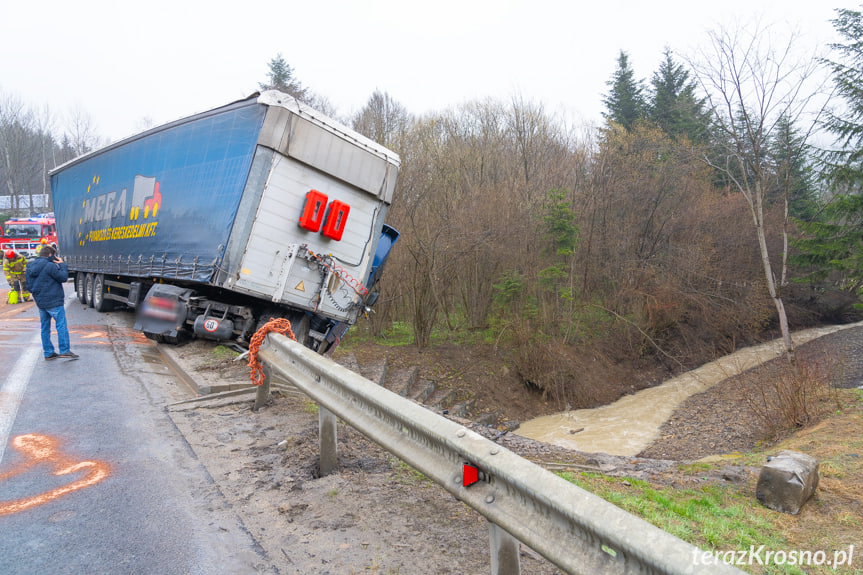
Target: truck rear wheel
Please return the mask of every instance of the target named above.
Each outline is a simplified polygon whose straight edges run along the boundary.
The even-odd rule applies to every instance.
[[[106,312],[113,309],[113,302],[105,299],[105,282],[103,274],[96,274],[93,279],[92,300],[92,306],[99,312]]]
[[[87,273],[85,277],[84,284],[85,302],[88,307],[93,307],[93,295],[94,273]]]
[[[86,275],[82,272],[75,272],[74,284],[77,298],[80,303],[86,305],[87,301],[85,291]]]

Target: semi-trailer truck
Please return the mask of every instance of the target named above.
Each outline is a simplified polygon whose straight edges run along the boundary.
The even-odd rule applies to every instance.
[[[248,343],[255,331],[270,318],[288,318],[299,342],[322,353],[333,350],[345,332],[377,298],[376,285],[398,232],[384,222],[393,195],[400,162],[398,155],[281,92],[268,91],[131,136],[63,164],[50,173],[60,255],[68,265],[79,301],[103,312],[122,305],[136,310],[135,327],[154,340],[174,343],[193,337]]]

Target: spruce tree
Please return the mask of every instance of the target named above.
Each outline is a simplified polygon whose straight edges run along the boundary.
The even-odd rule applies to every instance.
[[[268,65],[269,69],[268,76],[269,82],[265,83],[259,83],[260,90],[277,90],[288,94],[303,102],[307,103],[308,91],[294,76],[294,69],[286,62],[280,52],[276,57],[271,60]]]
[[[629,63],[627,52],[621,51],[618,58],[618,67],[611,79],[607,84],[610,88],[609,93],[602,100],[608,112],[603,113],[603,117],[610,122],[615,122],[629,131],[636,121],[643,118],[646,106],[643,94],[643,82],[635,79],[635,74]]]
[[[847,44],[832,44],[831,48],[838,53],[839,59],[835,61],[827,59],[823,60],[832,74],[836,93],[841,99],[843,104],[838,112],[828,113],[825,127],[836,136],[836,148],[828,152],[825,157],[831,181],[836,188],[858,193],[863,182],[863,96],[863,25],[863,16],[862,12],[846,9],[839,9],[837,18],[831,21]]]
[[[709,130],[709,113],[705,111],[705,100],[696,97],[696,84],[690,77],[690,73],[684,67],[673,60],[671,50],[666,48],[663,61],[651,80],[651,93],[652,99],[647,106],[647,117],[659,126],[673,139],[685,136],[694,143],[700,144],[707,141]]]
[[[769,151],[776,169],[776,188],[765,195],[768,202],[784,197],[788,203],[790,217],[806,222],[811,220],[817,212],[817,203],[816,192],[812,177],[812,170],[808,153],[809,147],[804,144],[804,138],[799,131],[786,116],[782,116],[777,123],[775,134],[769,143]]]
[[[837,9],[838,17],[831,21],[845,42],[830,45],[837,55],[836,60],[826,59],[822,61],[831,72],[836,94],[841,100],[839,111],[828,114],[824,127],[836,137],[835,146],[823,154],[824,172],[832,193],[819,218],[806,226],[807,238],[796,244],[802,253],[795,261],[809,265],[812,279],[822,279],[837,272],[836,282],[847,290],[860,295],[863,288],[863,96],[863,13],[848,9]]]

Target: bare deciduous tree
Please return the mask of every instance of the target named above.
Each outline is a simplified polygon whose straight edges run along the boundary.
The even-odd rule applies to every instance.
[[[102,142],[89,112],[79,105],[76,105],[70,110],[67,121],[67,136],[72,148],[76,155],[82,155],[100,147]]]
[[[723,175],[745,199],[749,207],[758,243],[767,288],[776,308],[788,359],[793,359],[793,343],[790,336],[787,316],[774,263],[778,259],[769,251],[765,219],[765,196],[778,176],[769,150],[784,120],[796,126],[804,124],[809,127],[803,131],[808,135],[814,128],[820,107],[815,104],[821,93],[816,57],[800,57],[794,53],[798,38],[794,33],[781,43],[775,42],[772,28],[757,25],[752,29],[720,29],[709,34],[709,44],[689,62],[713,112],[713,121],[719,132],[720,144],[714,155],[705,155],[705,160]],[[785,277],[788,215],[786,206],[782,237],[782,253],[778,258],[781,279]],[[807,138],[801,138],[793,152],[799,154]]]
[[[0,163],[2,163],[2,172],[5,176],[5,187],[10,197],[12,211],[22,210],[22,197],[29,196],[28,209],[32,209],[33,204],[34,177],[39,178],[41,155],[38,147],[39,141],[33,136],[36,131],[34,115],[19,98],[8,94],[0,94]]]
[[[397,150],[401,141],[410,126],[411,116],[402,105],[385,92],[375,91],[370,97],[366,104],[353,118],[351,122],[353,129],[380,144]]]
[[[36,115],[36,125],[38,132],[41,161],[41,169],[39,172],[41,183],[40,193],[46,196],[50,196],[50,184],[48,176],[49,170],[58,165],[54,152],[55,151],[54,140],[52,134],[54,130],[54,117],[47,103],[40,113]],[[53,201],[46,207],[52,209]]]

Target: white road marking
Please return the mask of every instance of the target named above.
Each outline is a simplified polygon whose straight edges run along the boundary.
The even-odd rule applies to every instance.
[[[36,364],[42,354],[40,333],[37,333],[15,364],[0,390],[0,463],[2,463],[4,453],[18,409]]]

